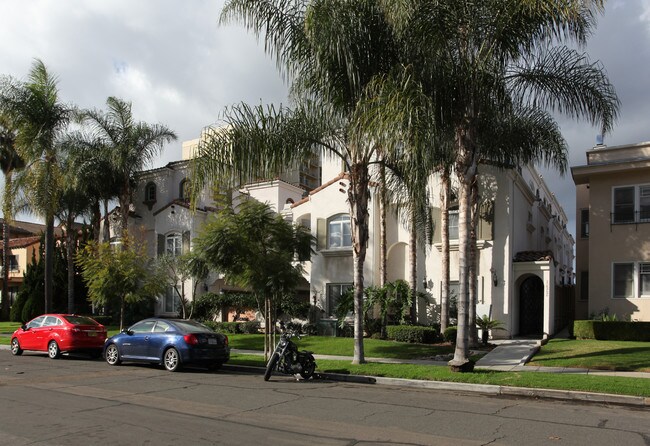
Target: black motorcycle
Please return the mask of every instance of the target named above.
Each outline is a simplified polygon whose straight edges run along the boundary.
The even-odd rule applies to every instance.
[[[286,374],[294,375],[299,374],[304,379],[308,379],[313,376],[316,366],[312,352],[306,351],[298,351],[297,345],[290,339],[294,337],[300,339],[299,333],[293,330],[286,329],[284,323],[280,321],[281,332],[280,339],[273,353],[268,362],[264,376],[264,380],[268,381],[274,369]]]

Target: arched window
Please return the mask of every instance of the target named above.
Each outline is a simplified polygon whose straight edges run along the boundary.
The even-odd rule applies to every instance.
[[[187,179],[183,179],[180,184],[179,187],[179,198],[182,200],[189,200],[190,198],[190,181]]]
[[[144,199],[145,203],[151,203],[156,201],[156,187],[155,183],[151,182],[145,186],[145,194]]]
[[[339,248],[350,247],[352,246],[351,235],[350,219],[349,215],[341,214],[332,218],[328,222],[328,248]]]

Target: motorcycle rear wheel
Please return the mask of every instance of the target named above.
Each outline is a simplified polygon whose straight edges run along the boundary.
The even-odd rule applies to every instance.
[[[313,376],[316,366],[315,362],[313,361],[309,361],[304,364],[303,368],[299,373],[303,379],[307,380],[311,378]]]
[[[269,361],[266,368],[264,376],[264,381],[268,381],[272,373],[273,369],[275,369],[277,363],[279,359],[279,355],[276,353],[274,353],[269,360]]]

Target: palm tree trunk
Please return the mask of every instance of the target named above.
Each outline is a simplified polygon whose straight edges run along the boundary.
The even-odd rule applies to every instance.
[[[469,342],[470,348],[479,346],[478,334],[476,323],[476,306],[478,301],[477,278],[477,248],[476,244],[477,240],[478,214],[478,190],[477,175],[475,175],[471,185],[470,200],[470,222],[469,259],[469,305],[468,312]]]
[[[366,254],[366,245],[369,237],[368,232],[369,175],[367,165],[362,163],[352,164],[351,171],[350,186],[348,190],[348,198],[350,206],[353,253],[354,283],[354,354],[352,364],[358,364],[365,363],[363,336],[364,275],[363,271]]]
[[[100,240],[101,216],[101,212],[99,200],[95,200],[92,206],[92,218],[93,236],[93,240],[99,242]]]
[[[410,316],[411,324],[416,325],[417,323],[417,231],[414,205],[411,211],[409,242],[409,265],[410,269],[409,274],[409,282],[411,298]]]
[[[380,168],[379,202],[380,235],[380,267],[379,286],[382,287],[387,283],[387,250],[386,215],[386,177],[385,166],[382,164]]]
[[[458,308],[458,326],[456,346],[454,357],[449,363],[453,371],[464,371],[471,370],[472,366],[469,356],[469,316],[468,312],[469,302],[469,236],[471,220],[470,215],[470,204],[471,186],[476,173],[478,163],[477,150],[472,150],[475,139],[472,134],[473,129],[471,125],[467,124],[458,128],[456,138],[457,153],[456,164],[456,173],[459,179],[459,285]]]
[[[44,291],[45,313],[48,313],[54,310],[52,306],[53,300],[52,301],[53,293],[53,265],[54,243],[54,215],[46,215],[46,222],[45,247],[45,262],[44,285]]]
[[[442,272],[440,321],[441,321],[441,334],[448,328],[449,315],[449,308],[448,304],[449,298],[450,274],[450,261],[449,238],[448,222],[449,218],[449,198],[451,193],[449,168],[444,168],[442,174],[441,180],[442,184],[441,193],[441,220],[440,224],[442,248],[442,255],[441,264]]]
[[[104,203],[104,217],[103,238],[102,242],[109,242],[110,240],[110,226],[109,222],[108,213],[109,200],[105,199],[103,205]]]
[[[72,226],[74,222],[70,217],[66,223],[66,243],[67,265],[68,296],[67,309],[68,313],[73,314],[75,313],[75,303],[74,282],[75,275],[74,264],[75,242],[76,240],[75,233]]]

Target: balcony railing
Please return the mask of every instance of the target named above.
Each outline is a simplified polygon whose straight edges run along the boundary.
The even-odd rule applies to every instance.
[[[650,210],[635,211],[627,210],[615,212],[610,213],[610,232],[611,230],[611,226],[618,225],[636,225],[641,224],[650,223]]]

